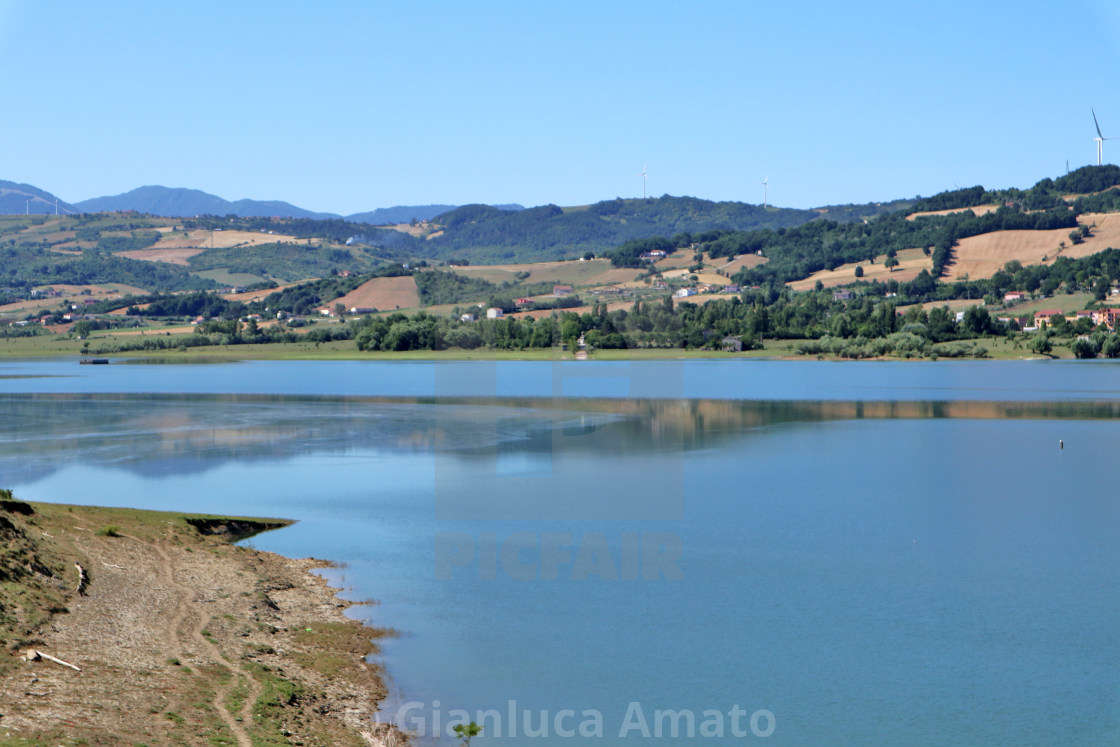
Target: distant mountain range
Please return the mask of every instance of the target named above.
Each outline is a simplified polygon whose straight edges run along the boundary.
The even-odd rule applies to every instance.
[[[61,214],[126,211],[131,210],[146,214],[170,217],[189,217],[199,215],[234,215],[240,217],[282,217],[316,219],[339,219],[376,225],[407,223],[413,220],[428,220],[458,207],[453,205],[396,206],[344,216],[340,214],[310,211],[283,201],[265,201],[245,199],[232,201],[195,189],[144,186],[119,195],[98,197],[73,203],[63,201],[52,194],[31,185],[0,180],[0,214],[53,214],[56,210]],[[515,204],[494,206],[504,210],[522,210],[523,206]]]
[[[418,221],[430,220],[442,214],[462,207],[457,205],[435,204],[420,206],[396,206],[388,208],[380,208],[370,212],[359,213],[344,217],[347,221],[367,223],[375,225],[398,224],[409,223],[414,219]],[[524,206],[516,204],[491,205],[499,210],[512,211],[525,210]]]
[[[461,206],[442,204],[392,207],[348,215],[308,211],[284,201],[228,200],[194,189],[146,186],[118,195],[67,203],[31,185],[0,181],[0,213],[65,214],[129,211],[172,218],[203,216],[233,216],[250,222],[279,217],[320,224],[299,228],[289,225],[287,231],[309,236],[331,236],[338,241],[356,241],[407,256],[486,263],[555,260],[590,252],[604,252],[628,240],[716,230],[729,231],[790,228],[823,216],[838,222],[862,221],[909,206],[914,200],[834,206],[812,210],[781,208],[737,202],[714,202],[692,197],[622,198],[576,207],[469,204]],[[392,230],[387,226],[430,220],[439,225],[437,231],[422,229],[419,235]],[[368,230],[346,226],[353,223],[369,225]]]
[[[0,215],[56,213],[56,209],[61,214],[70,214],[81,212],[72,205],[59,199],[54,195],[31,185],[0,180]]]
[[[232,202],[200,190],[157,186],[144,186],[119,195],[94,198],[75,203],[75,207],[82,212],[105,212],[131,210],[148,214],[170,217],[186,217],[205,214],[212,215],[235,215],[239,217],[263,217],[276,216],[317,219],[338,218],[335,214],[315,212],[303,209],[282,201],[261,201],[244,199]]]

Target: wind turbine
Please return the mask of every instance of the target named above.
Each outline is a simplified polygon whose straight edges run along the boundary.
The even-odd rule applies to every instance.
[[[1097,142],[1098,160],[1097,165],[1100,166],[1103,164],[1103,141],[1113,139],[1118,139],[1115,137],[1107,137],[1103,136],[1096,117],[1095,116],[1095,110],[1091,109],[1098,137],[1092,138]]]
[[[646,199],[646,194],[647,190],[646,188],[648,180],[647,165],[643,165],[643,171],[636,175],[643,179],[643,199]]]
[[[764,200],[763,207],[766,208],[768,203],[768,184],[769,174],[761,183],[764,188]]]

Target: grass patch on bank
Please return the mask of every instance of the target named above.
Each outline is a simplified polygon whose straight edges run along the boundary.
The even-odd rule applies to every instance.
[[[320,343],[308,342],[209,346],[180,349],[115,353],[100,355],[115,360],[149,360],[172,363],[205,362],[229,362],[246,360],[305,361],[359,360],[380,361],[570,361],[575,359],[572,353],[557,348],[513,350],[477,348],[472,350],[454,349],[437,351],[371,352],[358,351],[352,339]],[[713,350],[670,348],[597,349],[588,354],[588,360],[621,361],[695,359],[786,358],[794,360],[817,360],[816,356],[798,354],[796,347],[802,340],[765,339],[761,349],[734,353]],[[0,358],[73,357],[77,360],[92,355],[81,350],[84,342],[60,336],[40,336],[28,338],[0,339]],[[1052,339],[1054,349],[1050,356],[1039,356],[1030,350],[1031,334],[975,339],[976,343],[988,349],[990,359],[1008,360],[1048,358],[1071,358],[1072,339]]]

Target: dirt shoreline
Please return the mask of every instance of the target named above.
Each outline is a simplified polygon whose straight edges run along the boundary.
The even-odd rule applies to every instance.
[[[22,503],[31,513],[0,506],[0,545],[6,554],[0,573],[0,634],[6,654],[0,657],[0,745],[288,745],[391,745],[407,743],[404,737],[372,719],[386,691],[381,667],[365,659],[378,651],[376,640],[393,632],[368,628],[343,614],[348,606],[315,570],[330,564],[316,559],[294,559],[231,544],[232,536],[288,525],[286,521],[229,520],[173,513]],[[79,671],[34,654],[38,651],[78,667]],[[88,579],[79,594],[79,565]]]

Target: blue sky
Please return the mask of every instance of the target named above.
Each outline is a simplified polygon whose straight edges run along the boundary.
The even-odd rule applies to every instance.
[[[34,184],[71,202],[151,184],[200,189],[228,199],[283,199],[308,209],[350,213],[393,205],[472,202],[574,205],[642,193],[638,173],[648,164],[649,192],[761,203],[763,178],[769,176],[770,203],[794,208],[925,195],[959,186],[1022,187],[1096,160],[1091,106],[1107,135],[1120,135],[1120,94],[1112,80],[1120,64],[1120,4],[1107,0],[909,3],[893,2],[545,2],[150,2],[58,3],[0,0],[0,41],[7,61],[0,178]],[[1120,141],[1105,144],[1105,162],[1120,163]]]

